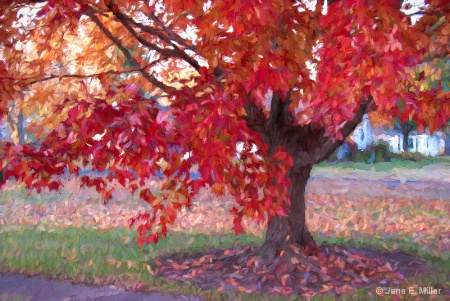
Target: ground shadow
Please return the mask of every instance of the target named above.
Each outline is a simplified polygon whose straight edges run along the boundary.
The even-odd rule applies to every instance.
[[[206,253],[199,253],[192,255],[179,253],[161,256],[150,264],[157,275],[173,280],[188,281],[203,289],[216,289],[220,291],[235,291],[251,293],[256,292],[268,292],[286,295],[293,294],[307,296],[322,294],[340,295],[362,288],[374,288],[378,286],[387,287],[398,287],[405,284],[406,279],[419,276],[424,278],[433,274],[435,268],[429,265],[424,261],[402,251],[385,252],[372,248],[366,248],[358,249],[327,245],[322,245],[318,254],[311,256],[304,256],[292,246],[293,252],[286,253],[271,263],[266,263],[258,254],[258,247],[250,246],[211,250]],[[436,285],[439,290],[444,288],[440,285]],[[291,256],[298,253],[300,256]]]

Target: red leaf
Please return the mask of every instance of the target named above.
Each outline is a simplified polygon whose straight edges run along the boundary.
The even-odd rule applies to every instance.
[[[241,222],[241,218],[239,215],[238,217],[234,217],[233,222],[234,230],[236,234],[240,234],[244,232],[244,228],[242,226]]]

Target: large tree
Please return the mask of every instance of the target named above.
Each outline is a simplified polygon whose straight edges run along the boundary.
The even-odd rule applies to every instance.
[[[58,189],[60,182],[51,176],[63,173],[66,165],[73,174],[80,168],[72,162],[81,160],[101,171],[109,168],[109,176],[124,184],[128,180],[143,181],[164,168],[166,197],[156,199],[147,188],[140,192],[142,199],[153,205],[154,210],[141,216],[139,243],[156,242],[176,218],[176,212],[184,206],[191,206],[190,196],[202,186],[215,184],[217,191],[228,191],[235,197],[237,205],[233,208],[235,232],[242,232],[241,220],[244,216],[269,221],[266,240],[259,252],[269,260],[287,253],[294,244],[308,253],[317,249],[305,221],[305,190],[313,165],[329,157],[352,132],[366,113],[374,120],[394,120],[396,116],[435,128],[443,126],[450,114],[449,96],[438,89],[422,90],[411,71],[427,58],[426,53],[447,51],[448,21],[450,10],[448,1],[431,1],[420,13],[426,15],[414,27],[401,9],[401,1],[329,1],[325,14],[323,4],[307,5],[300,1],[277,0],[273,1],[192,1],[52,0],[51,1],[9,1],[0,7],[2,58],[0,62],[2,109],[18,90],[26,88],[38,91],[30,101],[48,105],[58,123],[38,148],[27,146],[10,146],[1,162],[6,166],[5,177],[21,178],[29,187]],[[84,177],[84,185],[97,187],[106,200],[112,196],[103,179]],[[17,52],[32,48],[34,59],[22,61]],[[197,165],[202,178],[193,182],[188,171]],[[238,144],[244,146],[238,157],[235,150]],[[134,192],[139,185],[129,184],[128,188]],[[76,89],[61,91],[60,86]],[[67,60],[68,52],[73,59]]]

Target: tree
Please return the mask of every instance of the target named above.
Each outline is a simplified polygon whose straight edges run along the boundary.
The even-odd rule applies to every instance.
[[[417,128],[416,124],[412,121],[408,121],[404,123],[401,128],[402,128],[403,140],[404,151],[407,152],[408,152],[409,148],[409,136],[411,132]]]
[[[410,120],[407,121],[403,123],[400,123],[400,121],[396,122],[395,126],[393,127],[397,130],[400,130],[403,135],[403,146],[404,152],[408,152],[409,150],[409,136],[411,132],[417,129],[417,125],[414,121]]]
[[[141,1],[36,0],[2,4],[0,35],[4,49],[17,49],[19,44],[30,43],[37,55],[27,66],[27,73],[17,72],[20,62],[13,52],[4,51],[0,67],[3,90],[2,105],[17,90],[51,81],[80,87],[70,95],[54,93],[55,88],[48,85],[38,88],[51,97],[45,101],[38,93],[32,100],[45,103],[55,102],[54,108],[66,110],[59,114],[61,121],[43,141],[39,150],[27,145],[9,148],[4,160],[9,167],[4,175],[22,179],[29,187],[58,189],[60,183],[51,175],[62,174],[66,165],[72,174],[78,171],[75,160],[89,161],[99,171],[110,168],[109,178],[116,178],[122,185],[128,180],[142,181],[164,167],[166,198],[156,199],[147,188],[140,192],[142,199],[153,205],[154,210],[141,216],[139,243],[154,242],[167,233],[167,225],[175,221],[177,210],[190,205],[190,196],[202,186],[215,184],[219,191],[228,191],[235,196],[237,204],[232,210],[236,234],[242,232],[241,220],[244,216],[269,221],[266,240],[259,252],[269,261],[290,251],[292,245],[300,247],[306,254],[318,250],[306,224],[305,188],[313,166],[329,157],[354,130],[365,114],[371,115],[372,120],[394,120],[395,116],[416,121],[419,127],[429,123],[432,130],[443,125],[450,114],[448,94],[436,89],[421,90],[411,71],[427,58],[426,53],[444,51],[449,45],[439,37],[448,30],[449,8],[447,1],[431,1],[422,14],[427,15],[414,28],[401,10],[401,1],[330,1],[325,15],[321,2],[312,7],[298,1],[279,0],[275,1]],[[106,200],[112,196],[103,179],[83,177],[84,185],[97,187]],[[52,64],[64,61],[65,51],[75,51],[74,63],[64,72],[55,71]],[[29,11],[27,30],[16,24],[16,15],[24,14],[23,7]],[[197,165],[202,179],[192,182],[188,171]],[[97,82],[98,91],[91,91],[85,85],[89,80]],[[244,145],[240,155],[236,157],[237,143]],[[165,98],[143,97],[147,92]],[[128,189],[135,191],[139,185],[131,184]],[[161,111],[161,102],[170,109]],[[80,52],[72,49],[82,43]],[[402,109],[396,106],[401,98]]]
[[[448,156],[450,156],[450,121],[446,123],[448,124],[447,125],[445,129],[445,149],[444,154]]]
[[[24,121],[25,123],[23,112],[22,110],[18,110],[17,118],[13,117],[12,118],[13,112],[10,112],[7,117],[8,122],[10,127],[12,131],[16,133],[17,139],[19,144],[25,144],[25,136]]]

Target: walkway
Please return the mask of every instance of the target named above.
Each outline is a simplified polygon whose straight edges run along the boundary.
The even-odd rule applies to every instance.
[[[38,277],[28,278],[20,275],[6,274],[0,274],[0,301],[65,301],[159,301],[199,301],[199,297],[192,297],[180,296],[176,297],[159,293],[153,293],[147,294],[130,292],[110,286],[102,287],[92,287],[81,284],[74,285],[67,281],[50,280]]]

